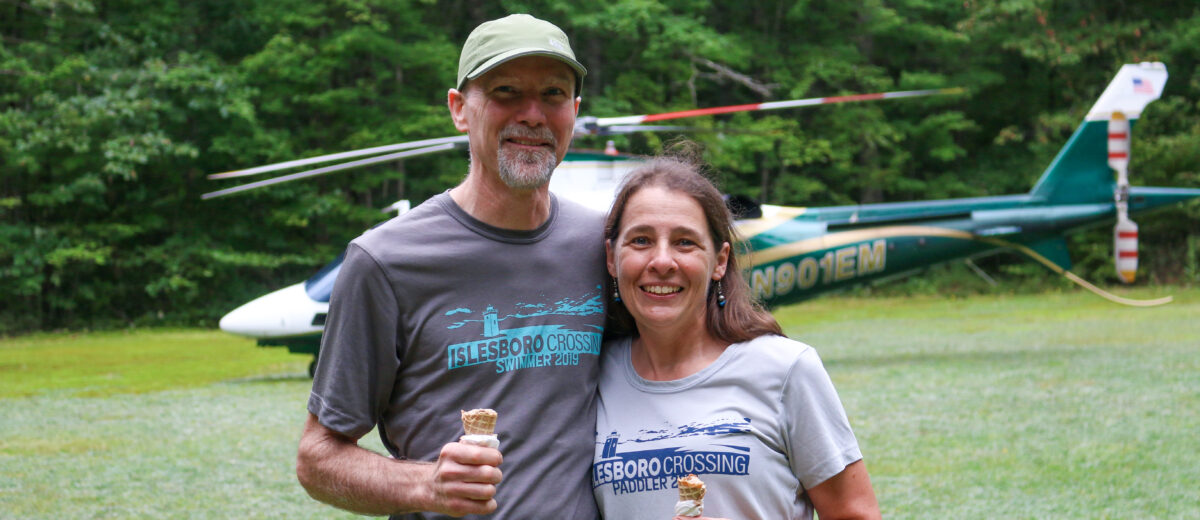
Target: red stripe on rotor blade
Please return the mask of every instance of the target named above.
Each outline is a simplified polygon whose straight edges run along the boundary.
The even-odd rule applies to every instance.
[[[1118,238],[1137,238],[1139,232],[1135,231],[1123,231],[1118,233]]]
[[[1108,135],[1109,139],[1124,139],[1128,138],[1128,134],[1126,133],[1109,133]]]
[[[885,98],[885,93],[876,93],[874,94],[865,94],[841,96],[836,96],[823,98],[822,103],[831,103],[868,100],[881,99]]]
[[[1110,152],[1107,156],[1111,159],[1123,159],[1128,157],[1128,152]]]
[[[636,124],[682,118],[761,110],[769,110],[826,104],[884,99],[941,94],[959,94],[965,90],[957,87],[944,89],[928,90],[904,91],[850,95],[748,104],[709,108],[618,118],[606,118],[614,121],[605,124],[615,124],[619,120],[623,124]]]
[[[694,117],[708,115],[712,115],[756,110],[762,104],[746,104],[744,105],[737,105],[702,109],[698,109],[658,114],[648,115],[644,117],[643,122],[649,122],[680,118]]]
[[[1137,258],[1138,254],[1137,251],[1121,251],[1117,254],[1119,258]]]

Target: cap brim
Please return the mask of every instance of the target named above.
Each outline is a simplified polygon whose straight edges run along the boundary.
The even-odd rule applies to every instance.
[[[544,56],[558,60],[572,68],[576,75],[576,96],[581,92],[583,78],[586,76],[586,68],[579,62],[560,53],[540,48],[518,48],[496,56],[486,61],[467,74],[458,88],[462,89],[466,81],[475,79],[502,64],[517,58],[529,56]]]

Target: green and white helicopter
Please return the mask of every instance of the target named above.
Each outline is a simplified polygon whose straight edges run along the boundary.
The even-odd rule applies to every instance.
[[[1159,98],[1169,74],[1161,62],[1124,65],[1032,189],[1026,194],[969,198],[811,208],[764,205],[739,197],[729,198],[746,251],[745,273],[755,295],[771,306],[799,301],[831,290],[918,271],[930,265],[1013,249],[1114,302],[1141,307],[1169,303],[1170,297],[1148,300],[1133,300],[1113,295],[1072,274],[1065,238],[1071,232],[1114,223],[1114,259],[1120,280],[1132,284],[1137,271],[1137,227],[1131,217],[1159,208],[1200,197],[1200,189],[1129,186],[1130,130],[1148,103]],[[222,330],[257,339],[260,345],[282,345],[294,352],[317,354],[329,298],[341,262],[339,257],[306,281],[263,296],[232,311],[220,320]],[[569,153],[552,177],[550,188],[557,195],[606,211],[625,174],[641,163],[637,158],[603,153]],[[355,160],[205,194],[206,199],[281,182],[466,146],[466,135],[419,141],[293,161],[210,176],[214,178],[238,177],[346,159]],[[678,129],[646,123],[740,111],[781,109],[824,104],[949,93],[950,89],[796,100],[627,117],[579,119],[575,135]]]

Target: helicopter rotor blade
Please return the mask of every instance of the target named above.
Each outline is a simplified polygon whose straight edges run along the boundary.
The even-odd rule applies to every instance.
[[[937,95],[960,94],[966,91],[960,87],[904,91],[825,97],[738,105],[688,110],[656,114],[601,118],[588,122],[584,129],[585,133],[595,133],[599,128],[621,125],[635,125],[643,123],[702,116],[751,111],[773,110],[829,104]]]
[[[425,147],[447,143],[467,143],[469,138],[466,134],[448,137],[427,139],[350,151],[288,161],[245,169],[207,175],[207,179],[212,180],[248,176],[257,174],[334,161],[351,158],[409,149]]]
[[[697,129],[688,127],[649,125],[643,123],[709,115],[760,110],[773,110],[827,104],[959,93],[966,92],[961,88],[934,89],[837,96],[719,107],[655,114],[607,118],[583,117],[578,119],[575,130],[576,135],[602,135],[651,131],[692,131]],[[469,142],[468,134],[448,137],[427,139],[318,156],[208,175],[212,180],[247,176],[351,158],[373,155],[401,150],[407,151],[295,173],[203,194],[202,199],[206,200],[288,181],[430,153],[448,150]]]
[[[616,125],[604,127],[604,135],[625,134],[651,131],[649,132],[668,132],[672,131],[683,132],[715,131],[714,129],[688,126],[658,125]]]
[[[664,125],[617,125],[615,126],[607,127],[608,135],[618,135],[645,132],[705,132],[719,134],[762,134],[773,133],[770,131],[742,130],[742,129],[719,127],[682,126]]]
[[[201,198],[206,200],[267,186],[304,178],[321,175],[343,170],[368,166],[374,164],[410,157],[449,150],[454,148],[459,144],[455,142],[446,142],[441,144],[364,159],[281,176],[241,185],[203,194]]]

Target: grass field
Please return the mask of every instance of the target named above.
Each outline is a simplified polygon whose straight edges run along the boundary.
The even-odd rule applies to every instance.
[[[1200,518],[1200,289],[1174,289],[1176,303],[1153,309],[1125,309],[1084,293],[947,298],[825,298],[776,311],[788,334],[817,347],[838,388],[860,440],[886,518]],[[293,461],[309,383],[305,373],[308,360],[213,331],[149,331],[38,336],[0,340],[0,518],[352,518],[311,500],[294,481]],[[380,450],[379,441],[368,435],[367,447]],[[1160,290],[1131,294],[1137,297],[1157,296]]]

